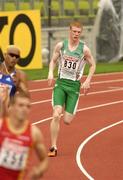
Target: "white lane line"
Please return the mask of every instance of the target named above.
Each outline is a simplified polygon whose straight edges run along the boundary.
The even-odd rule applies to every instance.
[[[123,91],[123,88],[119,88],[115,89],[107,90],[92,92],[88,93],[88,95],[92,95],[99,94],[112,92]],[[83,96],[85,94],[80,94],[80,96]]]
[[[119,88],[117,89],[108,90],[100,91],[92,92],[88,93],[88,95],[92,95],[99,94],[112,92],[123,91],[123,88]],[[44,103],[51,102],[51,99],[47,99],[47,100],[36,101],[31,103],[31,105],[39,104]],[[80,96],[84,96],[83,92],[81,95],[80,93]]]
[[[123,86],[111,86],[107,88],[111,89],[116,89],[123,88]]]
[[[119,100],[121,101],[116,101],[108,103],[106,103],[98,105],[88,107],[80,109],[77,110],[77,112],[88,110],[102,107],[116,104],[123,103],[123,100]]]
[[[34,89],[29,90],[29,92],[34,92],[43,91],[52,90],[54,88],[52,87],[48,88],[44,88]]]
[[[119,82],[123,82],[123,79],[115,79],[117,80],[113,80],[99,81],[91,82],[91,85],[99,84],[110,83]],[[51,87],[47,88],[43,88],[33,89],[29,90],[29,92],[33,92],[44,91],[52,90],[53,88],[54,87]]]
[[[123,81],[123,79],[118,79],[114,80],[110,80],[100,81],[91,82],[91,84],[97,84],[108,83],[121,82]]]
[[[31,103],[31,105],[40,104],[48,102],[51,102],[51,99],[47,99],[47,100],[36,101]]]
[[[115,123],[105,127],[94,133],[84,140],[80,145],[77,151],[76,156],[76,161],[79,168],[86,177],[90,180],[94,180],[94,176],[93,178],[86,170],[83,166],[81,161],[82,155],[81,156],[82,152],[82,151],[86,144],[93,138],[99,134],[109,129],[110,128],[111,128],[120,124],[123,123],[123,120],[119,121]]]
[[[122,75],[123,73],[123,72],[113,72],[111,73],[103,73],[93,75],[95,76],[103,76],[116,75]]]
[[[50,120],[53,118],[51,117],[43,119],[37,121],[31,124],[34,125],[39,124]]]
[[[94,77],[107,76],[112,75],[110,76],[115,75],[122,75],[123,73],[123,72],[113,72],[111,73],[106,73],[94,74]],[[42,79],[38,80],[30,80],[30,82],[36,82],[47,81],[47,79]],[[86,75],[82,76],[84,77],[88,76]]]
[[[123,103],[123,100],[119,100],[121,101],[116,101],[108,103],[101,104],[97,105],[84,108],[80,109],[77,110],[77,112],[85,111],[88,110],[102,107],[116,104]],[[33,125],[43,123],[43,122],[48,121],[52,119],[52,117],[50,117],[48,118],[39,120],[34,123],[31,124]]]

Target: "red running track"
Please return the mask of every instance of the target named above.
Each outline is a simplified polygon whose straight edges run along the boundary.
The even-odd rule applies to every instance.
[[[49,167],[43,178],[45,180],[88,180],[86,179],[95,180],[123,180],[123,144],[122,146],[123,138],[123,123],[114,126],[98,134],[92,138],[85,144],[79,155],[77,153],[78,149],[82,143],[94,134],[105,127],[109,126],[122,120],[123,118],[123,73],[114,73],[110,74],[95,75],[93,79],[91,88],[90,92],[87,96],[83,96],[81,89],[81,94],[77,113],[75,118],[69,127],[63,124],[63,118],[61,121],[61,127],[59,136],[58,147],[58,156],[54,158],[49,158]],[[50,138],[49,127],[52,114],[51,100],[52,92],[52,88],[48,88],[47,81],[30,81],[29,84],[32,100],[32,107],[30,117],[32,123],[36,123],[43,133],[47,149],[49,148],[50,142]],[[34,166],[36,162],[35,157],[31,160],[31,166]],[[80,169],[82,167],[84,169],[85,173]],[[75,159],[80,159],[80,163]],[[86,175],[90,175],[89,177]]]

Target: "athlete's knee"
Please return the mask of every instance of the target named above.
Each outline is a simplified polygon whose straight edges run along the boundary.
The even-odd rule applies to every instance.
[[[54,109],[53,115],[53,119],[56,121],[59,121],[61,117],[62,111],[61,110],[57,108],[58,109]]]
[[[66,125],[70,125],[72,120],[71,118],[64,118],[64,122]]]
[[[69,121],[65,119],[64,118],[64,122],[66,125],[70,125],[71,123],[71,121]]]
[[[67,112],[65,112],[64,117],[64,122],[66,125],[70,125],[72,120],[73,120],[74,116],[74,115]]]

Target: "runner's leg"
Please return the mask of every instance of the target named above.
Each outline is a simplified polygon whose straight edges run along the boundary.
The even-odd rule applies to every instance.
[[[53,116],[53,120],[52,120],[50,125],[51,137],[51,146],[55,148],[57,148],[57,147],[56,143],[57,145],[57,140],[60,127],[60,125],[59,125],[62,112],[62,106],[58,105],[54,107]]]
[[[53,109],[53,118],[51,122],[50,128],[51,134],[51,143],[52,147],[57,147],[57,140],[60,126],[59,128],[59,125],[62,112],[62,109],[64,105],[66,98],[66,94],[62,88],[62,87],[57,84],[56,85],[53,91],[52,101]]]
[[[68,125],[70,124],[73,119],[75,115],[74,115],[70,113],[65,111],[64,114],[64,123]]]

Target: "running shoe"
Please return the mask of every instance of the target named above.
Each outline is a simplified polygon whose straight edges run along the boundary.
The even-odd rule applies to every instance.
[[[56,157],[57,155],[57,149],[53,147],[52,146],[49,150],[48,155],[50,157]]]

